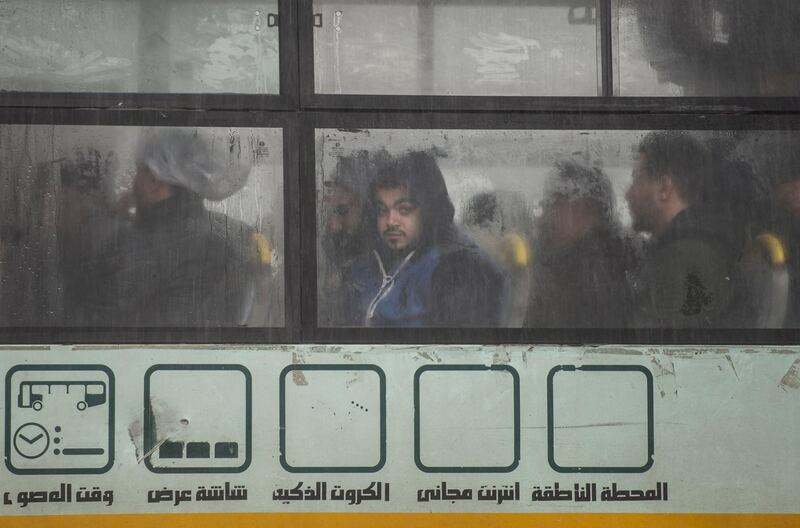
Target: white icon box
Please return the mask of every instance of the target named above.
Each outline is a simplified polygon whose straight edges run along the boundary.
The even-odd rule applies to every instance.
[[[519,380],[515,370],[508,366],[436,365],[419,368],[415,383],[415,402],[417,435],[415,450],[417,466],[426,472],[508,472],[516,468],[519,460]]]
[[[145,436],[144,449],[146,454],[145,463],[150,470],[157,473],[220,473],[244,471],[250,463],[251,437],[251,380],[249,372],[240,365],[157,365],[148,369],[145,379]]]
[[[373,472],[381,468],[385,461],[385,376],[380,368],[370,365],[291,365],[281,373],[281,463],[288,472]]]
[[[99,365],[22,365],[11,368],[6,377],[5,443],[6,466],[15,474],[86,474],[107,472],[114,463],[114,375],[107,367]]]
[[[652,375],[646,368],[638,366],[588,366],[555,367],[549,376],[550,419],[548,424],[550,463],[556,470],[566,472],[645,472],[652,464],[653,437],[652,392]]]

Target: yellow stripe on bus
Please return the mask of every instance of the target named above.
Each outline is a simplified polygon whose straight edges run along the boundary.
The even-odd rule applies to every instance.
[[[508,528],[672,528],[800,528],[800,514],[540,514],[388,513],[236,513],[220,514],[209,514],[74,515],[44,516],[12,516],[0,517],[0,525],[4,528],[215,528],[222,526],[229,528],[250,528],[259,527],[282,528],[427,528],[485,528],[494,526]]]

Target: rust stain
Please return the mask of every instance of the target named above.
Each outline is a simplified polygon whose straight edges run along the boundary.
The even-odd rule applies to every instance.
[[[779,385],[783,389],[789,389],[800,390],[800,359],[794,360],[794,362],[786,373],[783,377]]]

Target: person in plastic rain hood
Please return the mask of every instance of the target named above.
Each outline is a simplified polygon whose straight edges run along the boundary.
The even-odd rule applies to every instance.
[[[503,281],[499,272],[480,249],[455,228],[453,221],[454,210],[440,169],[432,156],[423,152],[409,152],[381,169],[370,186],[366,225],[374,227],[370,250],[353,265],[351,272],[353,292],[354,323],[380,327],[493,327],[498,323],[503,293]]]
[[[186,129],[168,129],[150,134],[144,138],[137,155],[137,168],[132,191],[136,212],[134,221],[122,245],[121,256],[121,272],[114,325],[155,326],[228,326],[245,324],[252,306],[254,280],[258,267],[258,256],[252,228],[223,214],[207,210],[203,200],[220,201],[239,191],[246,183],[250,167],[248,154],[243,152],[237,135],[224,140],[224,149],[215,152],[200,132]]]

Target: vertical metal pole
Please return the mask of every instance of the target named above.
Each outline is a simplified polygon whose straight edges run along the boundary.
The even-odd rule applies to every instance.
[[[610,97],[614,95],[614,70],[613,51],[612,47],[613,43],[613,31],[612,0],[598,0],[598,17],[600,24],[600,31],[601,67],[602,76],[601,95],[605,97]]]
[[[171,61],[171,41],[169,33],[170,28],[171,4],[158,0],[145,0],[140,3],[138,57],[138,91],[145,93],[169,93],[172,68]]]
[[[431,0],[421,0],[418,5],[418,63],[420,79],[420,95],[433,95],[435,84],[435,71],[434,66],[435,40],[438,35],[434,35],[434,14],[435,10]]]

